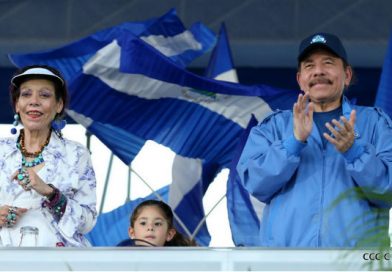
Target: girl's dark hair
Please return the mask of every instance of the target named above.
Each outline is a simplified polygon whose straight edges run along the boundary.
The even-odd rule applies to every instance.
[[[168,228],[176,230],[175,236],[169,241],[165,242],[164,246],[197,246],[196,242],[191,239],[186,237],[174,228],[174,216],[171,207],[163,201],[155,200],[147,200],[140,203],[134,210],[130,218],[130,224],[133,229],[135,222],[139,216],[143,208],[149,206],[155,206],[159,208],[162,212],[168,224]]]
[[[29,75],[23,76],[22,80],[19,80],[17,86],[11,83],[9,88],[12,107],[15,110],[16,103],[20,95],[20,85],[24,82],[28,80],[35,79],[46,79],[54,83],[55,89],[55,96],[57,103],[61,99],[63,102],[63,110],[59,113],[59,117],[63,117],[64,111],[68,104],[68,93],[65,80],[61,74],[58,70],[52,67],[45,65],[32,65],[21,68],[13,75],[15,76],[19,75],[32,68],[42,68],[46,69],[50,71],[59,77],[63,80],[63,85],[59,80],[52,76],[42,75]]]

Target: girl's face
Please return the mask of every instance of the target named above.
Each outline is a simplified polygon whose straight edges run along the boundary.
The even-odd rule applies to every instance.
[[[164,246],[165,242],[170,240],[175,236],[176,230],[172,228],[169,229],[168,223],[159,207],[155,206],[146,206],[142,207],[140,212],[134,223],[134,226],[129,228],[129,236],[133,239],[139,239],[144,240],[156,246]],[[142,241],[135,241],[135,245],[151,246],[147,243],[143,243]]]
[[[45,79],[30,79],[20,85],[20,94],[15,105],[16,111],[19,114],[24,127],[30,131],[45,131],[49,129],[51,121],[53,120],[56,114],[61,112],[63,105],[62,100],[56,102],[55,89],[53,82]]]

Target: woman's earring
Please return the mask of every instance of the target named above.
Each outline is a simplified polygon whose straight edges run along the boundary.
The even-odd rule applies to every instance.
[[[51,124],[52,129],[56,131],[61,131],[66,125],[67,124],[65,120],[61,119],[57,119],[57,118],[53,120]]]
[[[60,119],[60,118],[56,116],[54,120],[51,123],[51,127],[57,135],[61,138],[62,138],[62,134],[61,130],[65,127],[67,123],[66,120]]]
[[[16,127],[18,126],[20,118],[18,113],[15,113],[14,115],[14,119],[13,126],[14,126],[11,130],[11,134],[15,135],[17,132],[17,131]]]

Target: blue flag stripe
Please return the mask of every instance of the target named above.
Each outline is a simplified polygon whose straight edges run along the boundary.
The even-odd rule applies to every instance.
[[[391,118],[392,116],[392,32],[391,34],[386,55],[384,61],[378,89],[375,102],[375,106],[381,107]]]
[[[132,133],[143,139],[150,139],[169,147],[177,153],[186,156],[206,159],[214,161],[218,160],[228,164],[230,157],[225,155],[234,147],[230,140],[226,141],[227,135],[235,135],[242,131],[241,127],[218,114],[213,114],[208,110],[197,104],[172,98],[155,100],[143,99],[113,91],[105,84],[91,76],[82,74],[73,82],[78,88],[71,86],[71,90],[85,89],[81,92],[71,91],[72,99],[70,106],[74,111],[103,124],[107,123]],[[203,123],[206,125],[202,127],[198,123]]]
[[[97,220],[97,223],[93,230],[86,235],[92,245],[97,246],[114,246],[123,240],[129,238],[128,233],[128,228],[130,225],[130,216],[132,213],[134,208],[140,203],[148,199],[157,199],[156,194],[159,194],[167,203],[168,195],[168,191],[169,187],[165,186],[154,193],[144,198],[139,198],[135,200],[130,201],[114,210],[100,215]]]

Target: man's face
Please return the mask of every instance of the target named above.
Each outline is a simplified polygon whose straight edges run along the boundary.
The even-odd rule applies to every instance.
[[[331,104],[336,105],[340,105],[340,99],[343,93],[345,86],[348,86],[352,77],[352,71],[350,66],[344,67],[343,61],[328,51],[323,49],[316,49],[307,56],[300,64],[299,70],[297,74],[297,81],[302,91],[310,93],[309,94],[311,101],[316,104],[322,104],[326,105]]]

